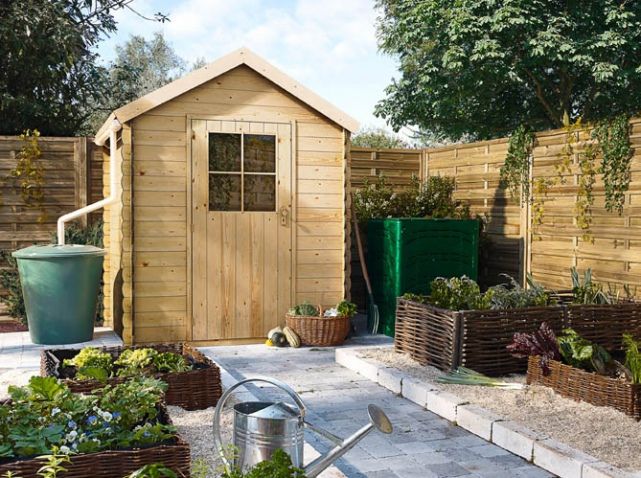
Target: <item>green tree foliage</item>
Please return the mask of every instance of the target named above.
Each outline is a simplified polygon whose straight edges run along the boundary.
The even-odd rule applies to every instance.
[[[395,129],[411,125],[455,138],[468,134],[480,139],[507,135],[522,123],[535,130],[561,127],[581,117],[586,122],[621,113],[637,113],[641,107],[641,2],[618,0],[569,1],[515,0],[500,2],[493,0],[427,0],[421,1],[377,0],[381,13],[378,26],[381,51],[399,57],[401,76],[387,87],[386,98],[377,104],[376,115],[386,118]]]
[[[0,5],[0,134],[18,134],[27,129],[38,129],[43,135],[64,136],[73,135],[80,132],[90,112],[89,105],[104,93],[106,72],[96,61],[95,47],[100,40],[116,30],[116,24],[113,14],[116,10],[126,8],[138,14],[131,6],[132,0],[1,0]],[[167,17],[157,13],[152,20],[165,21]]]
[[[398,136],[382,128],[367,127],[361,129],[352,137],[351,142],[352,146],[380,149],[409,148],[409,145]]]

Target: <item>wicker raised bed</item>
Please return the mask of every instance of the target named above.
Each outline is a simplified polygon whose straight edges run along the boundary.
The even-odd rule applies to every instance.
[[[66,478],[122,478],[143,466],[148,464],[161,463],[170,468],[181,477],[190,477],[190,449],[188,444],[178,435],[173,441],[145,448],[121,450],[113,450],[84,454],[72,455],[70,464],[63,465],[68,470],[62,474]],[[0,462],[0,476],[4,476],[6,472],[11,472],[16,476],[23,478],[39,478],[38,471],[43,465],[43,460],[32,458]],[[161,407],[160,419],[166,424],[172,424],[165,408]]]
[[[286,314],[286,325],[294,330],[301,340],[301,345],[316,346],[332,346],[341,345],[345,340],[350,330],[350,317],[297,316]]]
[[[109,353],[116,359],[125,349],[148,348],[153,348],[161,352],[172,352],[184,355],[193,366],[193,370],[185,372],[153,374],[155,377],[164,381],[168,384],[168,389],[165,395],[165,400],[168,405],[179,406],[187,410],[198,410],[208,408],[216,405],[222,393],[219,367],[200,352],[186,344],[157,344],[126,347],[103,347],[99,349]],[[73,378],[76,370],[72,367],[62,367],[63,360],[73,358],[81,350],[73,349],[46,349],[41,352],[41,375],[59,377],[73,392],[88,393],[105,385],[104,383],[94,380],[77,380]],[[115,377],[108,379],[107,384],[115,384],[123,382],[127,378]]]
[[[556,331],[560,331],[565,321],[565,308],[561,306],[533,307],[521,309],[452,311],[421,303],[399,298],[397,304],[395,346],[396,351],[407,353],[419,363],[436,367],[442,370],[450,370],[462,365],[478,372],[493,376],[524,372],[527,366],[527,359],[515,359],[506,351],[506,346],[511,343],[515,332],[533,332],[539,328],[542,322],[547,322]]]
[[[641,385],[633,384],[621,379],[608,377],[589,372],[555,361],[550,361],[550,375],[544,376],[539,363],[539,357],[529,357],[527,375],[527,383],[548,386],[561,395],[579,401],[583,401],[596,406],[607,406],[612,407],[638,420],[641,420]]]

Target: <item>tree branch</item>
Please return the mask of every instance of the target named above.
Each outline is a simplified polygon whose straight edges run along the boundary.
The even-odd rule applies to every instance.
[[[529,70],[525,69],[523,70],[531,80],[535,87],[535,92],[537,97],[544,108],[549,118],[553,124],[559,127],[563,126],[560,115],[556,112],[554,110],[543,94],[543,89],[541,84],[533,74]]]

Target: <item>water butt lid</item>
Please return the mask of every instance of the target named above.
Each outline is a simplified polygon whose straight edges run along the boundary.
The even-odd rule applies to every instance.
[[[278,402],[250,414],[249,416],[258,418],[276,420],[286,420],[300,417],[300,413],[284,402]]]
[[[65,245],[50,244],[48,245],[35,245],[24,248],[17,251],[13,252],[13,256],[20,259],[44,259],[54,257],[87,256],[103,256],[107,253],[105,250],[94,246],[86,245],[65,244]]]

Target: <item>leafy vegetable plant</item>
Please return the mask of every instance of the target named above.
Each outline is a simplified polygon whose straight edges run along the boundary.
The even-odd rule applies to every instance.
[[[238,469],[223,472],[222,478],[305,478],[304,470],[294,467],[288,454],[282,450],[276,450],[272,456],[271,460],[261,462],[250,470],[245,472]]]
[[[610,304],[614,302],[612,295],[603,291],[603,286],[597,283],[592,280],[592,272],[589,268],[585,270],[582,281],[575,266],[570,269],[571,273],[573,298],[573,303],[578,304]]]
[[[539,356],[541,369],[544,375],[550,374],[549,360],[561,360],[561,354],[555,334],[547,322],[543,322],[540,326],[538,330],[532,333],[515,333],[513,337],[513,342],[507,346],[507,350],[514,356],[520,358],[525,358],[531,356]]]
[[[625,368],[628,370],[632,383],[637,384],[641,384],[641,359],[640,344],[629,334],[623,334],[623,341],[625,348]]]
[[[569,365],[591,371],[595,371],[601,374],[605,374],[608,367],[612,365],[612,358],[608,352],[602,347],[589,341],[581,336],[571,328],[563,329],[563,334],[557,338],[560,352],[564,362]]]
[[[150,378],[143,378],[104,388],[95,394],[85,395],[72,393],[64,384],[52,377],[32,377],[26,387],[9,387],[11,403],[0,405],[0,460],[51,454],[66,455],[149,445],[172,439],[175,435],[175,428],[158,422],[158,406],[166,389],[166,383]]]
[[[105,380],[111,372],[112,368],[112,357],[109,353],[100,351],[99,349],[91,347],[85,347],[76,356],[71,359],[65,359],[62,365],[77,367],[76,378],[81,379],[100,379]]]
[[[293,316],[319,316],[319,309],[313,305],[308,302],[306,302],[297,305],[290,309],[288,313]]]

